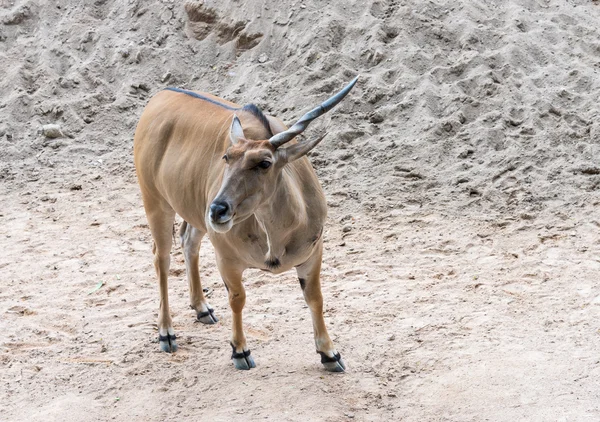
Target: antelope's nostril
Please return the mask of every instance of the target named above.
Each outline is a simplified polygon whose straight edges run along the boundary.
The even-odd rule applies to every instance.
[[[211,204],[210,209],[210,216],[213,221],[220,223],[227,219],[226,218],[229,211],[229,205],[225,202],[216,202],[216,201]]]

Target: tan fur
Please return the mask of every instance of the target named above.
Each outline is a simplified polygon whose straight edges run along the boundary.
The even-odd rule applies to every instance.
[[[248,351],[242,325],[242,311],[245,301],[242,273],[249,267],[279,273],[296,267],[299,277],[306,280],[304,294],[312,315],[317,350],[333,357],[336,352],[325,327],[319,277],[322,254],[322,232],[326,217],[326,201],[313,168],[305,157],[287,163],[285,148],[275,149],[268,141],[268,132],[253,114],[240,110],[234,111],[185,94],[171,91],[163,91],[152,97],[141,117],[134,137],[134,160],[145,209],[155,245],[154,254],[160,290],[159,335],[173,334],[168,304],[167,278],[171,245],[171,230],[175,214],[179,214],[185,221],[180,232],[185,255],[192,307],[199,313],[211,309],[203,294],[198,271],[198,252],[201,239],[207,232],[215,249],[219,271],[228,289],[233,318],[232,343],[236,352]],[[239,207],[232,228],[225,233],[215,232],[209,223],[209,206],[218,194],[226,197]],[[230,130],[234,113],[239,117],[246,138],[231,146]],[[286,130],[285,125],[275,117],[267,116],[274,134]],[[253,167],[264,158],[273,160],[273,167],[263,173]],[[206,96],[234,107],[239,106],[202,92]],[[277,259],[281,264],[277,267],[268,266],[268,261]],[[228,164],[222,158],[227,152]]]

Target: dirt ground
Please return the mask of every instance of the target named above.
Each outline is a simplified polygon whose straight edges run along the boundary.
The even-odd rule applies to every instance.
[[[163,420],[398,421],[600,421],[600,196],[599,133],[600,6],[595,2],[507,1],[493,2],[396,1],[286,2],[275,8],[267,2],[226,0],[222,2],[127,1],[20,1],[0,1],[0,421]],[[275,276],[255,270],[245,272],[247,300],[243,321],[257,369],[237,372],[230,361],[230,311],[208,238],[201,247],[201,277],[220,322],[212,326],[200,325],[189,307],[182,248],[173,248],[170,284],[170,304],[180,349],[176,354],[160,353],[157,341],[158,290],[152,262],[151,241],[132,164],[131,147],[136,121],[151,95],[167,85],[203,90],[240,103],[253,102],[289,123],[358,73],[361,80],[349,98],[320,123],[330,134],[310,157],[326,192],[329,208],[322,275],[326,323],[348,369],[343,375],[324,372],[314,348],[311,321],[294,273]],[[59,124],[59,138],[44,136],[43,125]]]

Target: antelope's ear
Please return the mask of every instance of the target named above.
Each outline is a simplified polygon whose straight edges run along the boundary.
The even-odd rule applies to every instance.
[[[321,136],[307,141],[297,143],[286,148],[281,148],[277,149],[277,153],[280,154],[285,162],[290,162],[302,157],[319,144],[323,140],[327,133],[325,133]]]
[[[234,145],[238,144],[240,140],[244,139],[244,135],[241,123],[238,117],[234,114],[231,125],[230,132],[230,138],[232,145]]]

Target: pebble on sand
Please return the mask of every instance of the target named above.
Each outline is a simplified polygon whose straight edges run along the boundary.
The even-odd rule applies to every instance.
[[[172,75],[171,72],[168,71],[162,75],[161,78],[161,82],[165,83],[166,82],[170,79]]]
[[[58,138],[64,136],[59,125],[55,124],[47,124],[42,127],[42,134],[48,138]]]

